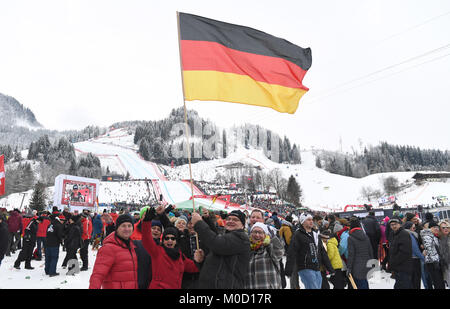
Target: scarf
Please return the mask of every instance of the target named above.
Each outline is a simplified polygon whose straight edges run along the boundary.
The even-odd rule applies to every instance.
[[[251,241],[250,247],[252,251],[256,251],[262,246],[266,246],[270,245],[270,241],[271,241],[269,234],[268,236],[267,234],[264,240],[255,242],[252,238],[253,237],[250,237],[250,241]]]
[[[175,261],[179,259],[180,255],[180,251],[178,247],[177,246],[173,248],[168,248],[163,245],[162,247],[163,247],[166,253],[171,259]]]

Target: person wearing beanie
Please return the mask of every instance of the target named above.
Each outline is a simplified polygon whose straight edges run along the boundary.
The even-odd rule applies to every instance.
[[[23,244],[22,249],[19,254],[14,264],[14,268],[20,269],[20,265],[22,261],[25,261],[25,269],[31,270],[34,269],[31,265],[31,261],[33,252],[33,249],[36,244],[36,237],[38,228],[38,224],[43,221],[42,217],[33,218],[28,224],[25,229],[23,240]]]
[[[395,282],[394,289],[412,289],[413,260],[412,243],[409,233],[401,226],[401,220],[394,218],[389,221],[392,232],[392,242],[390,242],[388,269],[392,272]]]
[[[68,261],[74,259],[78,261],[76,253],[77,253],[78,249],[82,247],[80,216],[78,215],[72,215],[68,220],[68,225],[66,229],[65,236],[64,244],[66,249],[66,255],[62,263],[62,267],[64,270],[67,266]],[[73,266],[68,269],[68,274],[69,272],[74,266]]]
[[[116,228],[114,232],[107,236],[104,241],[103,246],[99,249],[90,280],[89,289],[138,289],[138,261],[135,243],[130,239],[134,229],[132,218],[127,214],[123,214],[118,216],[115,224]]]
[[[348,248],[347,269],[347,273],[352,276],[358,289],[369,289],[369,286],[367,278],[367,273],[371,270],[367,266],[368,261],[374,257],[370,240],[366,234],[362,229],[358,218],[353,216],[350,220],[350,228],[347,247]]]
[[[379,224],[375,216],[375,212],[373,211],[369,211],[369,215],[368,215],[363,219],[361,223],[364,229],[364,231],[368,237],[371,243],[373,253],[372,254],[373,257],[377,259],[378,257],[378,252],[381,235],[380,225]]]
[[[306,289],[320,289],[322,286],[322,278],[320,270],[322,266],[332,274],[334,275],[334,270],[332,267],[325,249],[319,242],[319,234],[314,229],[313,217],[310,214],[302,213],[299,218],[300,224],[291,241],[291,245],[288,251],[286,266],[285,270],[287,277],[291,275],[295,267],[298,271],[298,276],[303,283]]]
[[[275,240],[271,239],[268,228],[264,223],[257,222],[251,227],[250,236],[250,247],[251,251],[246,283],[246,289],[282,289],[282,283],[279,271],[279,264],[284,254],[284,250],[281,243],[276,236],[279,245],[275,246]]]
[[[153,208],[147,210],[143,219],[142,228],[142,242],[144,247],[151,256],[152,264],[152,280],[149,287],[151,289],[180,289],[184,272],[193,273],[199,272],[199,268],[191,259],[184,257],[178,245],[179,231],[177,228],[171,226],[164,228],[161,246],[156,243],[152,237],[151,229],[152,221],[158,215],[164,213],[164,207],[159,206],[157,211]],[[201,263],[204,258],[204,252],[200,249],[195,252],[194,259],[196,263]]]
[[[186,228],[188,219],[183,215],[180,215],[175,222],[175,226],[181,233],[185,233],[184,232]]]
[[[51,277],[57,276],[60,274],[56,272],[56,270],[59,257],[59,247],[63,240],[63,225],[60,218],[59,219],[59,214],[54,212],[54,213],[50,215],[50,224],[47,230],[45,242],[46,245],[45,250],[45,274]]]
[[[412,221],[407,221],[403,224],[403,228],[408,232],[409,232],[412,244],[412,255],[413,263],[412,261],[411,289],[421,289],[421,278],[422,276],[421,263],[424,262],[424,256],[420,250],[419,243],[419,236],[415,230],[415,225]]]
[[[214,232],[198,213],[193,213],[191,220],[195,230],[198,234],[199,239],[210,251],[203,264],[200,274],[198,287],[210,289],[241,289],[245,287],[245,277],[247,273],[250,259],[250,244],[249,237],[244,229],[245,225],[245,214],[237,209],[227,214],[225,226],[225,234],[221,235]]]
[[[445,284],[443,276],[443,271],[441,265],[441,258],[439,254],[440,246],[439,237],[439,226],[434,220],[428,221],[428,228],[424,228],[420,233],[422,240],[424,248],[425,264],[425,270],[430,274],[431,278],[432,289],[445,289]]]

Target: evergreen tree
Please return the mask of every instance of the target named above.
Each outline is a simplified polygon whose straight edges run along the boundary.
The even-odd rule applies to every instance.
[[[45,191],[45,187],[41,182],[37,182],[34,187],[34,189],[30,203],[30,208],[34,210],[41,211],[45,210],[46,206],[46,201],[47,197]]]
[[[301,189],[294,176],[292,175],[291,175],[288,181],[286,195],[286,200],[290,202],[297,206],[300,204],[301,190]]]

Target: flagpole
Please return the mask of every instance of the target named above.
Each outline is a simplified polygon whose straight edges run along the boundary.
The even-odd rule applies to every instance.
[[[184,81],[183,70],[182,60],[181,45],[181,35],[180,26],[179,13],[178,11],[176,12],[177,18],[178,41],[179,50],[180,64],[180,69],[182,85],[184,112],[186,130],[187,148],[188,161],[189,165],[190,180],[191,188],[191,192],[193,208],[193,212],[195,213],[195,205],[193,189],[193,183],[191,163],[191,158],[189,138],[189,128],[187,118],[187,111],[185,99]],[[198,236],[196,233],[196,241],[197,249],[199,249],[199,243]]]

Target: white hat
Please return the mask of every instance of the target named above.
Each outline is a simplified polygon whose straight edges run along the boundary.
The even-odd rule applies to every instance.
[[[262,229],[266,235],[269,235],[269,232],[267,227],[264,223],[258,222],[256,222],[251,228],[250,232],[252,232],[255,227],[258,227]]]
[[[302,213],[300,216],[299,220],[301,225],[302,224],[305,222],[303,221],[306,221],[307,219],[311,219],[313,218],[312,215],[306,213]]]

